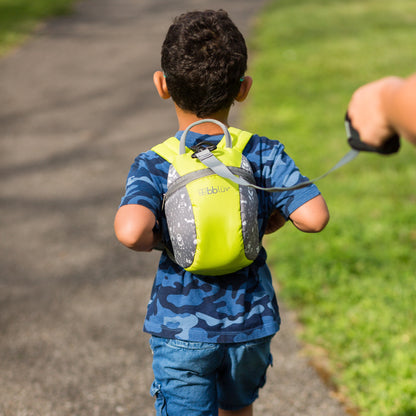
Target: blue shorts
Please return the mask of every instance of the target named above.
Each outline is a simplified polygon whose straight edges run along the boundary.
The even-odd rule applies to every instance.
[[[248,406],[254,402],[258,396],[258,391],[265,384],[267,367],[272,364],[272,357],[270,351],[270,337],[242,343],[222,344],[210,343],[190,342],[173,339],[166,339],[152,336],[150,343],[153,353],[153,369],[155,378],[151,390],[151,394],[156,397],[155,405],[158,416],[212,416],[218,414],[218,408],[226,410],[237,410]]]

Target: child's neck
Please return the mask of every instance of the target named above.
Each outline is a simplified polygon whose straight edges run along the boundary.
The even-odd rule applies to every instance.
[[[179,130],[184,130],[191,124],[196,121],[201,120],[196,114],[184,111],[175,105],[175,107],[179,126]],[[218,125],[211,123],[203,123],[203,124],[195,126],[192,131],[203,134],[214,135],[219,134],[223,134],[222,129]],[[217,120],[223,123],[228,127],[228,120],[229,108],[203,118],[208,118]]]

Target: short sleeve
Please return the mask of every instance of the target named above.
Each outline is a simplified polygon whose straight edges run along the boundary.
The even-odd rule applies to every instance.
[[[264,137],[254,136],[252,146],[251,153],[255,155],[253,159],[255,165],[257,164],[255,171],[256,178],[262,187],[289,187],[308,180],[308,177],[302,175],[292,158],[285,152],[284,147],[279,141],[269,139]],[[320,194],[318,188],[313,184],[306,187],[291,191],[275,192],[264,192],[265,198],[272,209],[278,209],[287,220],[291,213],[314,197]]]
[[[125,194],[121,200],[120,206],[132,204],[138,204],[146,207],[154,213],[156,217],[160,216],[163,195],[165,191],[167,171],[169,165],[166,161],[152,151],[141,154],[136,158],[130,169],[126,182],[126,187]]]

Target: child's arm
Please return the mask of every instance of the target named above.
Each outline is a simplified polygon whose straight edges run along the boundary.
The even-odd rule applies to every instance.
[[[315,232],[319,232],[323,230],[327,224],[329,220],[329,212],[326,203],[324,199],[320,194],[299,207],[291,214],[289,218],[298,229],[304,232],[314,233]]]
[[[154,232],[156,221],[155,216],[151,210],[141,205],[132,204],[121,206],[116,213],[114,224],[115,234],[120,242],[127,247],[136,251],[151,251],[160,239],[160,234]]]

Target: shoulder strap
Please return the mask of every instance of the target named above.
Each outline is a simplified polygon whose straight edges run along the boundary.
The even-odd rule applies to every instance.
[[[150,149],[166,160],[170,163],[172,163],[175,156],[177,156],[179,152],[179,140],[175,137],[170,137],[170,138],[159,144]]]
[[[172,163],[175,156],[179,154],[179,147],[180,141],[175,137],[170,137],[163,142],[150,149],[166,160],[170,163]],[[253,134],[230,126],[229,131],[231,136],[232,142],[232,147],[242,152]],[[225,137],[223,137],[217,146],[221,147],[225,147]]]
[[[232,147],[242,152],[250,139],[253,135],[252,133],[238,129],[234,127],[231,127],[228,129],[231,135],[232,141]]]

